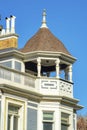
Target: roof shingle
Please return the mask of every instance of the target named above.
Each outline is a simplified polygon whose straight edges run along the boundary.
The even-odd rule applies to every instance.
[[[52,34],[48,28],[40,28],[36,34],[30,39],[28,41],[25,45],[24,48],[23,47],[20,51],[24,52],[24,53],[28,52],[41,51],[47,51],[60,52],[66,54],[71,55],[65,47],[63,43],[57,38]]]

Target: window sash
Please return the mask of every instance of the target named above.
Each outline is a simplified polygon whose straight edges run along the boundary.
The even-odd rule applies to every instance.
[[[69,124],[69,114],[65,113],[62,113],[61,116],[61,123],[64,124]]]
[[[15,69],[19,71],[21,71],[21,63],[17,61],[15,61]]]
[[[19,117],[17,116],[12,115],[8,115],[8,126],[7,130],[18,130],[18,123]]]
[[[0,64],[6,67],[12,68],[12,61],[3,61],[5,62],[1,62]]]
[[[68,125],[62,124],[61,125],[61,130],[68,130]]]
[[[9,104],[8,107],[8,120],[7,124],[8,122],[7,130],[18,130],[20,117],[19,112],[20,107],[18,106],[12,105],[14,104]]]
[[[66,113],[63,113],[62,111],[61,116],[61,130],[68,130],[69,126],[69,117],[70,115]]]
[[[54,117],[54,113],[52,112],[45,111],[47,112],[45,112],[44,110],[43,115],[43,130],[53,130]]]
[[[18,130],[18,117],[16,116],[14,116],[14,119],[13,130]]]
[[[53,122],[43,122],[43,130],[53,130]]]
[[[44,121],[48,120],[52,121],[53,119],[53,112],[43,112],[43,120],[46,120]]]

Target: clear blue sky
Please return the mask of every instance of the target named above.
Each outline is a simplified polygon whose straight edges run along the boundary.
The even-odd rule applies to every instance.
[[[74,97],[79,99],[80,101],[79,103],[85,107],[83,110],[79,111],[79,113],[83,114],[87,114],[87,0],[0,0],[0,12],[2,19],[0,22],[0,24],[3,24],[5,29],[5,17],[9,17],[11,15],[15,15],[16,17],[16,33],[19,34],[19,48],[22,48],[30,37],[37,32],[37,31],[41,25],[42,17],[42,13],[43,9],[46,9],[47,15],[47,24],[49,28],[55,36],[59,38],[65,45],[72,55],[77,58],[77,60],[75,64],[73,66],[73,71],[74,91]]]

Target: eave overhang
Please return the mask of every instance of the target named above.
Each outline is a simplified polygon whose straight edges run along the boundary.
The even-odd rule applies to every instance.
[[[32,60],[38,57],[43,57],[56,58],[60,58],[60,59],[70,63],[73,64],[76,60],[76,58],[70,55],[62,53],[63,52],[58,52],[44,51],[33,51],[35,52],[24,53],[25,57],[24,55],[24,60],[25,62],[29,60]]]
[[[9,50],[4,50],[0,51],[0,58],[12,57],[16,57],[20,59],[24,59],[24,54],[19,51],[15,49],[7,49]]]
[[[0,58],[13,57],[15,57],[21,59],[25,62],[31,61],[37,59],[39,57],[45,58],[43,57],[47,58],[51,58],[55,59],[59,58],[64,61],[72,64],[76,61],[76,58],[70,55],[62,53],[63,52],[57,52],[43,51],[37,51],[26,53],[20,52],[19,50],[13,49],[9,49],[11,50],[4,50],[0,52]]]
[[[43,96],[43,101],[48,101],[46,100],[51,101],[55,101],[53,102],[58,101],[63,105],[66,105],[70,107],[73,107],[74,110],[79,110],[83,108],[85,108],[77,103],[80,101],[77,99],[64,96],[49,96],[47,95],[46,97],[46,94],[44,98]]]

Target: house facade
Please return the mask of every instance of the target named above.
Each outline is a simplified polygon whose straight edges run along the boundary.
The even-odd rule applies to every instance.
[[[73,95],[73,91],[72,70],[73,64],[76,60],[65,47],[63,43],[57,38],[53,35],[47,26],[46,21],[46,13],[47,12],[43,11],[42,25],[35,35],[31,38],[30,38],[22,49],[18,49],[18,36],[15,32],[15,16],[10,16],[10,18],[6,18],[6,30],[0,25],[0,130],[77,130],[77,118],[76,111],[82,108],[82,106],[78,105],[79,100],[75,99]]]

